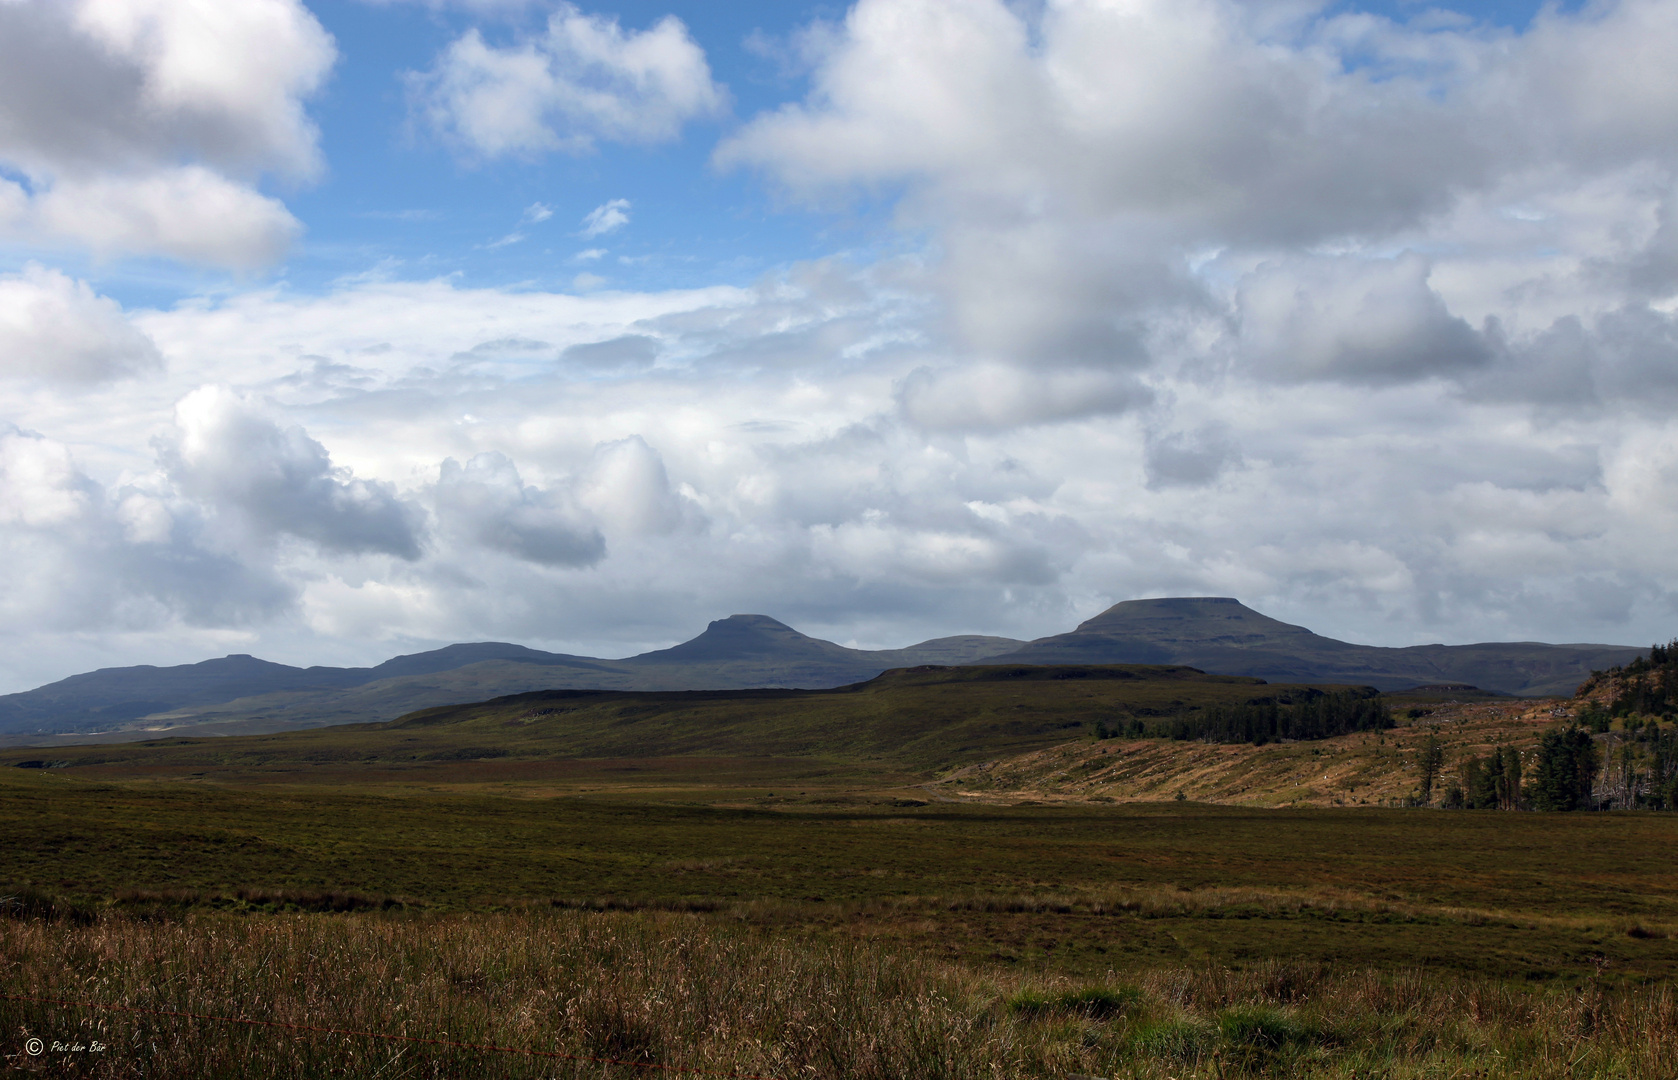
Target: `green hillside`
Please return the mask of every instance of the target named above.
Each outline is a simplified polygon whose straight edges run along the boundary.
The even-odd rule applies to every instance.
[[[693,755],[830,759],[927,771],[1065,742],[1102,721],[1164,716],[1205,705],[1236,703],[1284,689],[1251,678],[1208,675],[1182,667],[1119,665],[1046,668],[1018,666],[896,669],[867,682],[830,690],[778,690],[647,692],[551,690],[424,710],[385,724],[354,725],[232,738],[192,738],[50,751],[69,765],[258,768],[298,763],[367,765],[492,759],[625,758]],[[0,755],[0,764],[41,757],[43,751],[17,748]]]
[[[1109,716],[1163,716],[1198,705],[1248,700],[1262,683],[1255,679],[1206,675],[1188,668],[1133,666],[1048,667],[985,667],[894,670],[866,683],[829,691],[752,691],[728,693],[605,694],[551,691],[420,712],[389,725],[394,730],[417,733],[439,728],[456,738],[471,730],[538,748],[565,746],[572,756],[614,756],[703,754],[841,758],[929,768],[1062,742]]]

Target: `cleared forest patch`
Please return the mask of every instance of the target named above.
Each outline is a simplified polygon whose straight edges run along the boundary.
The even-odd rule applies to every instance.
[[[933,789],[947,796],[989,800],[1162,801],[1176,798],[1223,804],[1262,806],[1392,806],[1415,796],[1418,786],[1418,760],[1430,736],[1441,742],[1446,761],[1440,787],[1461,763],[1507,746],[1527,755],[1537,748],[1543,730],[1570,716],[1579,704],[1566,699],[1511,699],[1503,701],[1435,704],[1384,732],[1362,732],[1327,739],[1259,745],[1150,738],[1083,739],[963,767],[943,776]]]

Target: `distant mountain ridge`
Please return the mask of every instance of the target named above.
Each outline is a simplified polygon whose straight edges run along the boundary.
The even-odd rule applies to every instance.
[[[241,655],[173,667],[110,668],[78,675],[26,692],[0,697],[0,736],[110,732],[109,738],[127,741],[186,726],[205,734],[253,732],[393,719],[413,710],[546,689],[637,690],[716,690],[775,687],[818,689],[865,681],[888,669],[923,665],[1140,663],[1185,665],[1215,674],[1256,676],[1274,681],[1350,683],[1397,689],[1423,684],[1461,683],[1512,694],[1568,694],[1594,670],[1625,663],[1645,650],[1624,646],[1515,643],[1387,648],[1343,642],[1270,618],[1230,598],[1192,597],[1124,601],[1067,632],[1031,641],[973,635],[938,638],[897,650],[857,650],[808,636],[768,616],[744,614],[713,621],[699,636],[670,648],[616,660],[544,652],[511,643],[467,643],[396,657],[372,668],[292,667]]]
[[[1251,675],[1275,681],[1359,683],[1390,691],[1431,683],[1460,683],[1519,696],[1569,695],[1594,671],[1625,662],[1647,650],[1623,646],[1585,644],[1557,645],[1532,642],[1432,645],[1393,648],[1353,644],[1318,635],[1306,628],[1274,620],[1229,597],[1138,599],[1117,604],[1067,633],[1036,640],[1018,649],[992,657],[990,663],[1068,664],[1119,663],[1183,664],[1213,673]]]
[[[737,615],[712,622],[702,634],[675,647],[617,660],[549,653],[510,643],[466,643],[393,658],[372,668],[293,667],[239,654],[190,665],[111,668],[75,675],[30,691],[0,696],[0,734],[102,732],[153,719],[158,729],[190,723],[242,724],[241,730],[276,730],[291,727],[391,719],[413,709],[549,688],[624,690],[746,689],[755,687],[824,688],[863,681],[893,667],[965,664],[1027,643],[1014,639],[973,635],[938,638],[899,650],[861,651],[807,636],[765,615]]]

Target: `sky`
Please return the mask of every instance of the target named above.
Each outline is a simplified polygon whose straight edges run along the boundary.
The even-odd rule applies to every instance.
[[[1125,598],[1218,594],[1340,639],[1384,645],[1514,640],[1648,644],[1678,632],[1678,2],[1326,3],[1313,0],[881,0],[821,4],[472,0],[0,0],[0,693],[99,667],[248,653],[293,664],[365,664],[454,641],[499,640],[613,657],[674,644],[730,613],[761,613],[855,648],[897,647],[942,634],[1055,634]]]

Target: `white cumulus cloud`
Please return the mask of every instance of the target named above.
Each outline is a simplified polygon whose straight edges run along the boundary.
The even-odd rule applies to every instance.
[[[191,508],[130,488],[111,490],[86,474],[66,445],[0,422],[0,554],[9,569],[0,592],[0,615],[8,624],[29,626],[36,634],[152,632],[179,633],[182,627],[238,627],[275,618],[292,604],[292,590],[268,568],[250,565],[208,539]],[[145,529],[132,529],[138,515],[152,518]]]
[[[305,180],[319,172],[318,132],[303,110],[303,101],[320,86],[336,57],[334,42],[299,0],[227,0],[218,4],[175,0],[67,0],[0,4],[0,166],[28,178],[27,189],[14,183],[0,191],[0,229],[25,239],[74,241],[102,254],[138,252],[241,268],[269,263],[281,255],[298,225],[282,204],[258,191],[254,182],[264,172]]]
[[[628,224],[631,205],[630,200],[620,198],[611,200],[589,212],[582,220],[581,236],[590,238],[607,234]]]
[[[839,21],[802,36],[810,93],[748,121],[717,153],[817,206],[886,200],[890,256],[851,255],[782,267],[752,285],[637,294],[593,273],[574,282],[587,295],[387,278],[338,283],[317,296],[278,284],[126,315],[67,277],[6,279],[26,309],[4,332],[83,359],[74,387],[35,373],[11,385],[1,552],[15,568],[0,603],[18,627],[0,658],[66,656],[80,639],[164,646],[191,625],[254,636],[240,651],[370,660],[445,640],[500,638],[615,656],[689,637],[721,613],[762,610],[820,635],[882,647],[953,632],[1056,633],[1116,600],[1142,595],[1227,594],[1325,634],[1386,644],[1503,639],[1642,641],[1670,637],[1678,600],[1670,549],[1678,513],[1678,173],[1674,5],[1647,0],[1545,8],[1520,32],[1433,13],[1391,19],[1334,5],[1190,0],[859,0]],[[459,40],[420,84],[420,101],[471,156],[528,155],[667,135],[707,109],[708,72],[677,94],[670,72],[701,72],[698,47],[671,23],[635,32],[572,8],[546,8],[538,32],[520,38],[515,18]],[[0,228],[26,229],[58,184],[94,191],[107,172],[0,179]],[[57,161],[137,137],[139,127],[57,134]],[[147,168],[194,168],[244,185],[233,157],[198,149]],[[146,336],[169,363],[157,370],[124,326]],[[609,202],[575,229],[618,225]],[[562,260],[598,272],[601,247]],[[54,311],[95,334],[59,335]],[[131,208],[98,228],[126,236]]]
[[[467,542],[535,563],[552,566],[586,566],[599,562],[606,553],[604,536],[561,492],[551,492],[523,483],[514,462],[504,454],[491,452],[475,455],[464,466],[450,457],[442,463],[434,497],[441,522]]]
[[[402,499],[389,482],[359,479],[334,466],[326,449],[299,426],[281,427],[252,403],[226,388],[211,386],[192,392],[176,406],[175,430],[159,442],[160,457],[170,480],[184,493],[216,509],[235,515],[260,538],[285,534],[305,539],[334,554],[383,553],[410,560],[420,557],[421,524],[416,506]]]
[[[1485,364],[1492,356],[1491,346],[1461,318],[1451,314],[1439,294],[1428,286],[1429,265],[1420,257],[1410,253],[1395,259],[1317,259],[1286,267],[1267,264],[1242,281],[1239,296],[1242,344],[1258,373],[1282,379],[1329,379],[1365,383],[1395,382],[1463,372]]]
[[[586,13],[564,2],[550,16],[542,34],[522,36],[507,46],[491,45],[475,27],[447,47],[430,71],[411,78],[419,109],[438,132],[472,153],[486,157],[559,151],[578,153],[591,150],[598,140],[648,144],[674,139],[687,121],[719,114],[726,107],[727,93],[714,82],[704,54],[678,18],[667,16],[646,30],[626,32],[614,18]]]
[[[27,377],[67,383],[87,383],[156,370],[163,361],[153,341],[127,321],[119,305],[60,272],[31,264],[21,274],[0,276],[0,377]]]
[[[99,255],[161,253],[185,260],[247,270],[279,260],[301,227],[281,202],[200,166],[156,170],[140,176],[103,175],[89,179],[64,179],[36,198],[36,220],[48,234],[77,240]]]

